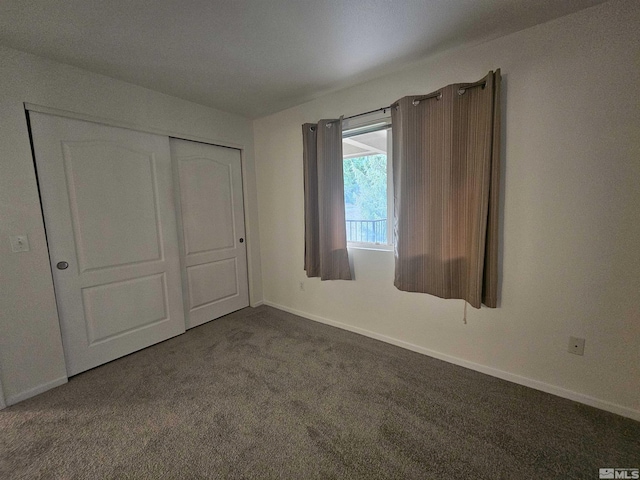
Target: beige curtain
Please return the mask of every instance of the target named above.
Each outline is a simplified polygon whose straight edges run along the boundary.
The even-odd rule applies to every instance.
[[[477,309],[482,304],[495,308],[497,304],[498,211],[500,162],[500,69],[476,83],[450,85],[430,95],[405,97],[398,101],[392,109],[393,144],[395,267],[395,286],[403,291],[428,293],[439,297],[463,299]]]
[[[342,142],[342,119],[335,120],[322,120],[316,124],[306,124],[302,125],[303,135],[303,153],[305,204],[305,256],[304,267],[308,277],[319,277],[323,280],[331,280],[335,279],[352,280],[347,250],[345,214]]]

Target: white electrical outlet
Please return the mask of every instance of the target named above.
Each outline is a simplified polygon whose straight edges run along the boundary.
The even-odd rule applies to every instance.
[[[300,291],[305,291],[305,286],[304,281],[300,281],[299,283],[299,287]]]
[[[10,236],[10,240],[12,252],[16,253],[21,252],[28,252],[30,249],[27,235],[18,235],[16,236]]]
[[[573,337],[569,337],[568,352],[577,355],[584,355],[585,339],[581,338]]]

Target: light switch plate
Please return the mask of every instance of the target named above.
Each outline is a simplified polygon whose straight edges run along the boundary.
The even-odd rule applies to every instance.
[[[10,240],[12,252],[26,252],[30,251],[30,249],[27,235],[19,235],[15,236],[10,236]]]

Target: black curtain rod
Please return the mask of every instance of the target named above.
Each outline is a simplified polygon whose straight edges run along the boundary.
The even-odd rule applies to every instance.
[[[381,108],[362,113],[346,117],[344,117],[344,120],[358,117],[367,115],[373,113],[379,112],[380,111],[384,111],[391,108],[393,106],[388,106],[386,107],[381,107]]]
[[[486,86],[486,82],[487,81],[483,80],[478,82],[469,84],[462,84],[458,89],[458,94],[460,95],[464,94],[466,90],[472,88],[480,86],[483,88]],[[397,102],[389,106],[350,116],[344,118],[344,120],[349,119],[355,118],[363,116],[382,111],[396,107],[398,104]],[[420,101],[432,98],[441,98],[441,91],[439,90],[428,95],[416,98],[414,101],[414,105],[417,105]]]

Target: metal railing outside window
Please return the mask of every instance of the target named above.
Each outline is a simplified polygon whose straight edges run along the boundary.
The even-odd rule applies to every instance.
[[[387,244],[387,219],[382,219],[378,220],[346,220],[347,242],[363,242],[370,243]]]

